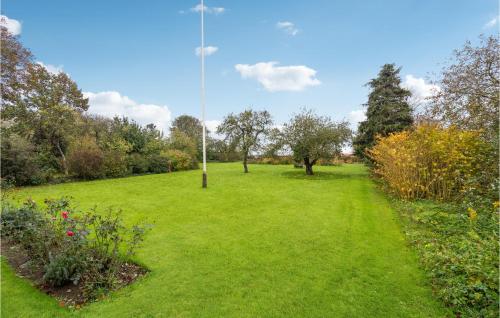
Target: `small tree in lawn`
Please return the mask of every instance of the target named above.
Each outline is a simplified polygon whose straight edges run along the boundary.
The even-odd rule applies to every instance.
[[[331,120],[329,117],[316,115],[310,110],[303,110],[301,113],[294,116],[289,123],[285,124],[283,131],[283,137],[286,145],[290,147],[296,160],[304,163],[307,175],[313,175],[313,165],[320,159],[329,159],[340,154],[343,146],[347,144],[350,140],[352,135],[348,122],[344,121],[337,123]]]
[[[217,133],[225,135],[226,140],[237,143],[241,151],[243,159],[244,172],[248,173],[247,161],[250,151],[257,150],[261,144],[262,138],[271,128],[272,123],[271,115],[266,111],[255,111],[248,109],[236,115],[232,113],[225,117],[222,123],[218,126]]]

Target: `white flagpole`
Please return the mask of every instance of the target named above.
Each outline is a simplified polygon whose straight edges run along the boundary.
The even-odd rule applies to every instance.
[[[203,189],[207,187],[207,181],[206,158],[206,136],[205,113],[205,81],[204,48],[204,0],[201,0],[201,101],[202,123],[202,135],[203,157],[203,168],[202,185]]]

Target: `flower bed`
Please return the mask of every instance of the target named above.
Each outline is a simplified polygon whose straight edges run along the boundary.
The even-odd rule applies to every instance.
[[[4,204],[0,218],[2,238],[2,254],[19,275],[30,279],[42,290],[57,297],[63,305],[79,306],[84,303],[104,296],[110,291],[128,284],[146,273],[146,269],[130,261],[149,227],[144,225],[124,226],[119,213],[109,209],[104,213],[98,213],[95,208],[84,214],[71,209],[69,199],[63,198],[58,200],[46,200],[47,209],[40,209],[34,202],[29,200],[19,207],[8,204]]]

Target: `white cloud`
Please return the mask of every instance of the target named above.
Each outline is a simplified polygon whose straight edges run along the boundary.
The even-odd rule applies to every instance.
[[[210,14],[214,14],[216,15],[221,14],[225,12],[225,8],[221,7],[211,7],[203,6],[203,11]],[[198,13],[202,11],[202,7],[201,4],[199,4],[189,10],[192,12],[196,12]]]
[[[297,35],[297,34],[299,31],[299,29],[295,27],[294,23],[287,21],[285,21],[281,22],[281,21],[276,24],[276,26],[277,28],[282,30],[286,33],[293,36]]]
[[[63,72],[63,65],[59,65],[57,66],[49,64],[44,64],[44,63],[40,61],[36,62],[36,63],[42,66],[50,73],[54,74],[58,74],[62,72]]]
[[[347,120],[348,120],[350,124],[350,128],[355,132],[357,132],[358,128],[360,122],[366,120],[366,110],[364,109],[360,109],[358,110],[354,110],[348,113]],[[342,148],[342,153],[347,154],[353,154],[354,152],[351,144],[347,145]]]
[[[217,128],[221,123],[221,121],[219,120],[209,120],[205,121],[206,128],[212,133],[214,133],[216,132]]]
[[[217,52],[218,51],[218,47],[211,46],[207,46],[205,47],[204,48],[204,54],[205,56],[209,56]],[[197,47],[195,50],[195,53],[197,56],[201,56],[201,47]]]
[[[279,62],[261,62],[253,65],[245,64],[239,64],[235,65],[235,69],[241,74],[242,78],[252,78],[257,80],[266,90],[271,92],[282,91],[301,91],[310,86],[316,86],[322,84],[319,80],[315,78],[317,71],[304,65],[276,66]]]
[[[351,125],[352,130],[353,129],[357,129],[359,123],[365,120],[366,118],[366,111],[362,109],[363,110],[357,110],[351,111],[348,115],[348,119]]]
[[[224,139],[224,135],[220,134],[217,134],[217,128],[221,123],[221,121],[219,120],[206,120],[205,123],[207,129],[209,133],[211,138],[219,139],[220,140]]]
[[[221,7],[212,7],[211,9],[214,14],[221,14],[225,12],[225,8]]]
[[[7,28],[8,31],[14,35],[18,35],[20,34],[22,30],[22,26],[20,22],[17,20],[8,18],[8,17],[4,15],[0,15],[0,19],[2,20],[2,25]]]
[[[486,29],[487,28],[491,28],[498,24],[499,18],[500,17],[496,17],[492,19],[486,23],[486,24],[482,27]]]
[[[195,12],[201,12],[202,10],[202,6],[201,4],[197,4],[196,6],[191,8],[190,11]],[[208,8],[207,6],[203,6],[203,10],[206,12]]]
[[[426,83],[424,79],[415,77],[411,75],[406,75],[404,80],[401,86],[409,90],[412,94],[412,98],[413,102],[417,103],[422,103],[426,101],[430,97],[437,93],[440,89],[438,85],[430,84]]]
[[[115,116],[125,116],[136,121],[138,123],[142,125],[146,125],[151,123],[155,124],[157,128],[167,133],[171,118],[171,113],[169,109],[166,105],[140,104],[126,96],[123,96],[119,93],[115,91],[106,91],[97,93],[87,92],[83,93],[84,97],[89,99],[89,112],[95,114],[111,118]]]

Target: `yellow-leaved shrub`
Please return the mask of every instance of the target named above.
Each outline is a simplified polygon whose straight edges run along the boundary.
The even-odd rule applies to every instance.
[[[421,124],[409,130],[392,134],[386,137],[379,137],[375,146],[367,152],[374,162],[375,166],[374,172],[386,181],[391,191],[403,199],[427,198],[441,200],[446,200],[456,197],[464,188],[466,184],[470,186],[469,182],[483,167],[485,153],[484,149],[485,145],[481,139],[478,131],[467,131],[452,127],[444,127],[434,124]]]

